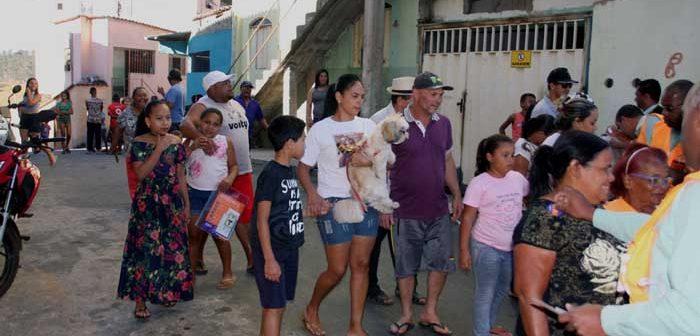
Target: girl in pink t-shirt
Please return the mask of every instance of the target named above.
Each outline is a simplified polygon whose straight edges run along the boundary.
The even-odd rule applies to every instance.
[[[523,199],[528,193],[528,182],[521,174],[512,170],[514,145],[511,139],[503,135],[493,135],[481,141],[478,147],[476,176],[470,181],[464,199],[465,207],[462,215],[460,233],[460,267],[466,270],[473,269],[475,277],[473,334],[478,336],[494,334],[499,335],[509,334],[506,329],[495,325],[498,309],[510,286],[512,275],[512,262],[513,232],[522,215]]]

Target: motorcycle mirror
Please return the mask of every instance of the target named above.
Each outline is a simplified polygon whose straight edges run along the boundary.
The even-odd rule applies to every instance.
[[[15,94],[21,91],[22,90],[22,86],[20,85],[17,85],[13,86],[12,90],[11,90],[13,94]]]

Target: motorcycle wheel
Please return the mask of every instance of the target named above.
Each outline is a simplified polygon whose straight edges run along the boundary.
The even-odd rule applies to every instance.
[[[8,221],[0,250],[0,267],[2,267],[2,272],[0,275],[0,298],[4,295],[13,283],[19,267],[19,257],[21,246],[21,242],[19,233],[15,225],[12,221]]]

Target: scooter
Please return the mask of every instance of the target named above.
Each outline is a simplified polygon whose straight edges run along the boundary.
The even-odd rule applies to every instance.
[[[18,218],[33,216],[28,211],[39,190],[41,178],[40,171],[29,159],[32,155],[43,152],[47,154],[51,165],[55,164],[55,157],[47,143],[64,141],[64,138],[32,139],[24,143],[19,143],[8,140],[11,135],[11,127],[17,127],[0,115],[0,213],[1,217],[0,234],[0,268],[0,298],[4,295],[13,283],[19,267],[19,259],[23,241],[28,241],[31,237],[22,235],[21,236],[16,222]],[[50,110],[40,111],[38,117],[40,122],[47,122],[55,119],[56,113]],[[12,90],[12,94],[8,99],[8,109],[18,108],[17,104],[10,104],[11,97],[22,89],[18,84]]]

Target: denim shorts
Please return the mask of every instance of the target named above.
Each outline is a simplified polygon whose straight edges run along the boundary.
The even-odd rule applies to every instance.
[[[368,207],[362,222],[358,223],[340,223],[334,220],[332,208],[326,215],[317,217],[316,222],[324,245],[333,245],[347,243],[351,241],[353,236],[359,236],[376,237],[379,224],[378,212],[374,208]],[[343,198],[327,198],[326,200],[334,204]]]
[[[199,216],[211,195],[214,191],[205,191],[192,188],[188,186],[188,192],[190,203],[190,211],[192,216]]]
[[[453,248],[453,226],[448,213],[440,217],[432,219],[409,219],[395,218],[395,224],[393,230],[393,236],[396,246],[395,274],[397,278],[402,278],[413,276],[420,270],[450,273],[456,271],[456,263]]]

